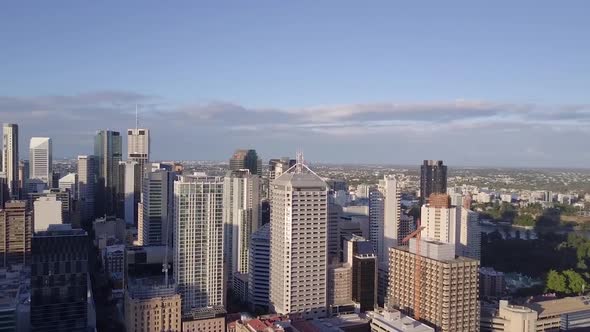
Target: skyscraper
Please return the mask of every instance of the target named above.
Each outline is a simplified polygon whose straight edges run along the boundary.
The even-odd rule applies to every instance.
[[[262,175],[262,166],[261,161],[258,156],[255,150],[251,149],[247,150],[243,149],[240,149],[235,151],[230,161],[230,165],[229,166],[230,170],[235,171],[239,170],[246,169],[250,170],[250,173],[254,175]]]
[[[223,265],[223,179],[219,177],[182,176],[179,181],[174,182],[174,269],[174,278],[177,282],[182,299],[182,309],[183,315],[191,312],[191,310],[225,305],[225,291]]]
[[[253,310],[259,309],[268,310],[269,302],[269,290],[270,274],[269,270],[270,262],[270,224],[265,224],[252,235],[250,243],[249,276],[248,285],[249,289],[248,300]]]
[[[140,200],[141,190],[140,184],[141,182],[141,172],[139,163],[132,160],[128,160],[119,162],[119,174],[118,183],[116,187],[117,197],[117,207],[116,211],[118,217],[124,219],[127,224],[137,226],[138,208],[138,204]]]
[[[279,159],[269,159],[269,182],[271,182],[283,173],[296,164],[296,160],[288,157],[283,157]]]
[[[53,174],[52,165],[53,160],[52,157],[52,142],[51,138],[45,137],[32,137],[30,141],[30,154],[29,158],[30,166],[30,178],[40,180],[47,184],[47,189],[52,187],[52,178]]]
[[[27,192],[25,190],[29,179],[30,177],[30,164],[28,160],[21,160],[20,162],[19,160],[18,178],[19,184],[19,188],[21,195],[21,197],[26,197]]]
[[[460,235],[460,223],[461,221],[460,208],[450,205],[450,199],[448,195],[444,194],[432,194],[429,198],[429,203],[422,206],[421,213],[421,226],[425,226],[425,228],[421,235],[426,238],[456,245],[459,243]],[[455,251],[459,254],[459,249]]]
[[[425,203],[432,193],[446,193],[447,189],[447,166],[443,164],[443,160],[424,160],[423,164],[421,167],[420,192],[421,202]]]
[[[273,181],[272,188],[272,204],[270,230],[271,237],[270,284],[270,308],[280,314],[291,314],[305,318],[326,317],[327,297],[327,186],[322,179],[302,164],[302,159],[291,172],[284,173]]]
[[[141,210],[138,226],[138,234],[140,245],[163,245],[167,244],[171,245],[172,227],[174,200],[174,182],[175,174],[169,170],[159,169],[152,172],[147,173],[143,182],[142,199],[139,209]],[[168,235],[169,243],[165,240]]]
[[[120,174],[119,169],[119,163],[122,159],[122,139],[119,132],[107,130],[102,130],[96,133],[95,139],[94,154],[98,159],[98,183],[96,201],[97,215],[115,215],[116,211],[116,198],[117,196],[116,189]]]
[[[18,124],[9,124],[5,123],[3,126],[3,154],[2,161],[3,165],[2,169],[7,179],[8,187],[11,199],[19,199],[18,173],[19,161]]]
[[[36,233],[32,241],[31,294],[31,323],[32,331],[47,332],[88,331],[88,290],[89,286],[88,265],[88,237],[85,231],[78,229],[72,229],[66,225],[51,226],[47,231]]]
[[[140,173],[139,178],[140,182],[139,185],[141,189],[146,168],[149,161],[150,155],[150,144],[151,142],[149,129],[142,129],[136,128],[134,129],[128,129],[127,134],[127,148],[128,160],[136,161],[139,165],[139,171]]]
[[[98,180],[98,171],[99,165],[98,160],[95,156],[89,155],[80,155],[78,159],[77,171],[78,175],[78,197],[81,214],[81,220],[85,222],[92,220],[97,216],[95,208]]]
[[[249,245],[251,235],[257,230],[261,223],[260,216],[260,177],[257,175],[252,175],[248,169],[236,171],[229,171],[224,179],[224,197],[223,206],[224,210],[225,246],[226,254],[225,252],[228,276],[228,282],[233,284],[235,273],[248,273]]]
[[[364,238],[352,235],[346,239],[344,247],[344,261],[352,267],[352,300],[358,304],[362,312],[374,309],[377,303],[377,258],[373,250],[371,243]]]
[[[30,263],[31,245],[31,237],[33,232],[32,225],[32,217],[26,210],[26,201],[9,201],[5,203],[5,208],[0,211],[0,261],[1,267],[8,267],[12,265],[19,264],[25,265]]]

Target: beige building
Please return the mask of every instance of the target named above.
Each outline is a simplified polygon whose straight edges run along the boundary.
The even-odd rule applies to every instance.
[[[399,311],[390,309],[391,310],[384,310],[380,311],[368,312],[368,316],[371,320],[370,328],[372,332],[434,332],[434,329],[411,318],[403,314]]]
[[[482,312],[480,325],[481,331],[498,332],[504,331],[507,332],[540,332],[551,331],[588,330],[590,327],[590,296],[578,296],[527,303],[522,306],[509,305],[507,301],[500,301],[499,308],[485,308]]]
[[[422,319],[435,326],[438,331],[447,332],[461,331],[465,332],[479,331],[479,325],[480,307],[478,299],[478,277],[479,261],[463,257],[455,258],[454,245],[430,240],[420,240],[421,261],[420,315]],[[389,304],[406,314],[415,315],[415,296],[414,292],[415,286],[416,242],[413,238],[410,243],[410,248],[404,247],[390,248],[389,297]]]
[[[181,332],[181,298],[176,289],[176,285],[166,286],[161,278],[145,278],[131,281],[125,295],[125,324],[127,332],[138,332],[142,331],[151,332],[158,332],[162,331]]]
[[[29,264],[31,255],[31,238],[33,230],[33,224],[31,214],[26,212],[26,201],[9,201],[5,203],[5,209],[0,210],[0,267],[6,267],[17,264]]]
[[[182,318],[182,332],[225,332],[225,322],[226,312],[224,308],[220,306],[214,307],[194,309],[186,313]]]
[[[350,264],[335,264],[328,267],[328,305],[331,306],[352,305],[352,268]]]

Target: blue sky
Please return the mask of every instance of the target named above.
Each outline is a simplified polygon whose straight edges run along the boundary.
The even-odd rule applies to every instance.
[[[590,156],[586,143],[590,137],[590,103],[587,98],[590,85],[590,3],[583,1],[497,1],[491,2],[455,1],[424,2],[378,1],[303,1],[161,2],[139,1],[109,2],[50,1],[35,3],[4,3],[0,5],[0,120],[18,122],[22,128],[24,149],[30,136],[52,136],[57,156],[71,156],[89,152],[92,133],[104,127],[123,131],[133,124],[134,103],[141,104],[143,124],[153,130],[153,155],[155,159],[226,159],[236,147],[255,147],[265,159],[290,154],[302,147],[308,160],[317,161],[419,164],[421,159],[445,159],[449,165],[554,166],[586,167]]]

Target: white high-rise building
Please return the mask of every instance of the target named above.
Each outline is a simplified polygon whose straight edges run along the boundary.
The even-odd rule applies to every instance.
[[[461,215],[460,234],[461,251],[459,255],[479,260],[481,259],[481,229],[478,220],[478,213],[460,206]]]
[[[228,282],[233,283],[235,273],[247,273],[249,256],[248,254],[251,235],[257,230],[261,223],[260,216],[260,177],[257,175],[252,175],[248,169],[236,171],[229,171],[224,180],[224,219],[226,254],[225,252],[228,276]]]
[[[174,182],[174,250],[173,271],[182,299],[182,313],[188,313],[193,309],[198,309],[216,306],[223,306],[225,302],[225,289],[223,267],[223,179],[219,177],[195,176],[182,176],[179,181]]]
[[[450,197],[445,194],[432,194],[429,199],[429,203],[422,206],[421,211],[421,226],[425,227],[421,234],[423,238],[458,245],[460,241],[461,230],[460,226],[461,222],[461,207],[452,206],[450,203]],[[455,251],[460,254],[460,249]]]
[[[270,231],[271,236],[270,285],[270,308],[280,314],[288,314],[305,318],[325,317],[327,313],[327,209],[328,202],[327,193],[327,184],[318,176],[310,170],[299,160],[295,166],[272,182],[271,212]]]
[[[19,199],[19,179],[18,175],[19,163],[18,124],[9,124],[5,123],[3,126],[3,140],[2,163],[2,169],[7,181],[10,197],[14,199]]]
[[[46,197],[40,197],[35,200],[33,204],[34,206],[34,232],[42,231],[46,231],[50,225],[61,224],[63,223],[62,214],[62,202],[58,200],[56,196],[50,196]]]
[[[69,190],[71,194],[71,198],[74,199],[78,199],[78,177],[77,173],[70,173],[59,179],[58,188],[60,189]]]
[[[405,219],[402,223],[401,212],[401,192],[397,184],[395,176],[386,176],[379,183],[377,189],[371,191],[369,197],[370,240],[378,257],[380,263],[388,264],[388,256],[389,248],[397,246],[405,236],[411,233],[412,229],[411,224]]]
[[[52,142],[51,138],[45,137],[32,137],[30,141],[30,174],[29,179],[38,179],[46,183],[48,188],[52,188]]]

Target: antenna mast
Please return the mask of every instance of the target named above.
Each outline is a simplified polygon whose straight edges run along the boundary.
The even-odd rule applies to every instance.
[[[139,127],[138,112],[138,106],[136,103],[135,107],[135,111],[136,123],[136,131]]]

